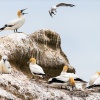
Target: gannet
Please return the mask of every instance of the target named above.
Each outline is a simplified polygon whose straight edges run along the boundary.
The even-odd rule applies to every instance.
[[[71,86],[73,88],[71,89],[69,90],[74,90],[74,89],[78,90],[82,90],[83,92],[83,88],[82,85],[83,85],[80,81],[80,84],[78,80],[78,82],[76,81],[75,80],[73,77],[70,77],[66,75],[60,75],[56,77],[54,77],[49,79],[48,82],[49,84],[53,84],[57,86],[58,86],[59,82],[61,86],[62,85],[64,84],[67,86]],[[66,83],[67,84],[65,84],[65,83]]]
[[[96,87],[100,87],[100,77],[96,79],[93,84],[87,87],[88,89],[91,88]]]
[[[6,74],[10,74],[12,70],[10,63],[6,60],[8,60],[8,58],[5,54],[3,57],[2,55],[2,58],[0,62],[0,72],[1,74],[5,73]]]
[[[18,33],[16,32],[21,33],[21,32],[16,31],[25,23],[25,19],[23,15],[26,14],[27,14],[27,13],[22,12],[28,8],[20,10],[17,12],[18,18],[11,21],[6,24],[1,28],[0,27],[0,32],[4,30],[14,30],[14,32],[15,32]]]
[[[100,76],[100,72],[97,72],[90,78],[89,85],[93,85],[93,84],[97,78],[98,79]]]
[[[87,81],[85,81],[80,78],[78,78],[80,77],[73,73],[67,73],[68,69],[68,66],[64,66],[62,71],[60,75],[65,75],[69,77],[73,77],[74,79],[80,81],[85,82]]]
[[[42,78],[45,78],[45,74],[41,66],[37,65],[36,63],[36,59],[34,58],[30,58],[29,62],[29,66],[30,70],[33,75],[33,77],[36,76],[38,76]]]
[[[67,6],[71,7],[76,6],[72,4],[60,3],[52,7],[51,8],[49,11],[50,16],[53,17],[52,14],[56,15],[55,14],[56,11],[57,13],[57,8],[63,6]]]

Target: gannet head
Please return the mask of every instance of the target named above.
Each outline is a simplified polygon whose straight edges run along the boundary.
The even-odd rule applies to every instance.
[[[100,72],[96,72],[97,75],[100,75]]]
[[[29,62],[33,64],[36,64],[36,59],[34,58],[30,58]]]
[[[67,72],[68,68],[68,66],[64,66],[63,68],[63,72]]]
[[[70,77],[69,80],[69,82],[71,86],[75,86],[75,81],[73,77]]]
[[[24,14],[28,14],[27,13],[22,12],[28,8],[20,10],[17,12],[18,17],[20,17],[24,15]]]
[[[5,64],[5,60],[6,62],[8,60],[8,58],[5,54],[4,56],[3,54],[2,59],[4,62]]]

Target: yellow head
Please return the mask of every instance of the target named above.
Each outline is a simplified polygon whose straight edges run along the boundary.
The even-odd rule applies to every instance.
[[[30,63],[36,64],[36,59],[34,58],[30,58]]]
[[[73,77],[70,77],[69,80],[69,82],[71,86],[75,86],[75,81]]]
[[[63,68],[63,72],[67,72],[68,70],[68,66],[64,66]]]
[[[22,15],[21,11],[20,9],[17,13],[18,17],[21,17]]]
[[[100,72],[96,72],[96,74],[100,75]]]
[[[27,9],[28,8],[20,10],[17,12],[18,17],[20,17],[25,14],[26,14],[28,13],[23,13],[23,11]]]

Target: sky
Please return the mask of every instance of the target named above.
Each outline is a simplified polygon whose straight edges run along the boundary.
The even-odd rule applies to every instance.
[[[8,22],[13,19],[16,19],[17,17],[17,11],[26,8],[28,8],[25,12],[29,14],[25,15],[26,20],[24,25],[18,30],[21,31],[22,31],[28,34],[30,34],[40,29],[50,29],[56,32],[60,35],[61,39],[61,46],[63,51],[67,56],[71,65],[76,69],[76,74],[82,78],[88,81],[89,81],[90,77],[97,71],[100,71],[100,45],[99,47],[100,39],[100,0],[0,0],[0,27],[1,27]],[[57,9],[57,13],[53,18],[51,17],[50,16],[48,12],[51,7],[61,2],[68,3],[76,5],[75,7],[60,7]],[[0,36],[4,36],[14,32],[12,31],[2,31],[0,34]]]

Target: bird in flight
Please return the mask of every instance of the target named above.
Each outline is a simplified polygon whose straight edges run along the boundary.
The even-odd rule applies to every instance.
[[[76,6],[72,4],[60,3],[56,5],[52,7],[51,8],[49,11],[50,16],[53,17],[52,14],[57,15],[55,13],[57,12],[57,8],[63,6],[69,7],[67,6],[71,7]]]
[[[14,30],[15,33],[22,33],[17,31],[25,22],[25,19],[23,15],[28,13],[24,13],[24,10],[28,9],[27,8],[25,9],[20,10],[17,12],[18,18],[11,21],[6,24],[1,28],[0,27],[0,32],[4,30]]]

